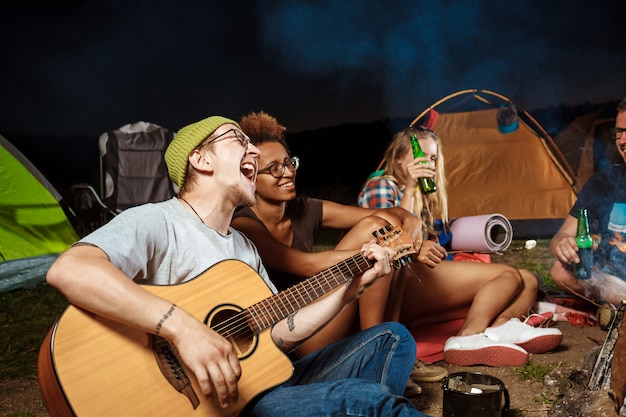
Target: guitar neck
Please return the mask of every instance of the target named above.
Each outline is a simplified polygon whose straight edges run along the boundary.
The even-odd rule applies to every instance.
[[[289,288],[262,301],[251,306],[241,313],[248,316],[247,320],[253,332],[257,334],[296,311],[312,302],[341,285],[346,283],[355,276],[364,272],[372,266],[373,262],[365,258],[364,253],[361,252]]]

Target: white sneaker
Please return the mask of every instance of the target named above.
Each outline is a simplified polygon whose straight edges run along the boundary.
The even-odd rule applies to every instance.
[[[489,327],[485,329],[484,334],[495,342],[503,342],[516,344],[531,353],[544,353],[552,350],[559,346],[562,340],[563,334],[559,329],[553,328],[536,328],[522,322],[518,318],[513,318],[503,325],[495,327]]]
[[[479,365],[484,365],[496,367],[511,367],[524,365],[528,359],[528,354],[523,348],[511,343],[493,341],[484,334],[475,334],[475,335],[451,337],[446,342],[444,346],[444,360],[450,364],[462,366]]]

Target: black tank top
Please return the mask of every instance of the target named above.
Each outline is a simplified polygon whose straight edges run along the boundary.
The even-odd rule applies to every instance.
[[[299,197],[287,203],[286,212],[286,216],[291,219],[293,235],[291,247],[304,252],[313,252],[315,234],[321,224],[322,218],[322,200],[308,197]],[[309,277],[303,277],[287,273],[278,269],[266,267],[270,278],[280,292],[281,291]],[[234,215],[233,219],[240,217],[250,218],[258,222],[267,229],[263,223],[249,207],[245,207],[237,210]]]

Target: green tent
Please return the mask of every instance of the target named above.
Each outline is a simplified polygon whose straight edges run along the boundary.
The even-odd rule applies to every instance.
[[[62,197],[29,160],[5,138],[0,134],[0,292],[6,291],[33,285],[44,281],[46,272],[56,257],[79,238],[61,206]]]

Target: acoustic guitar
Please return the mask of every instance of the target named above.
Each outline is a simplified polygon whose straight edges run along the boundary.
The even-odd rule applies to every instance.
[[[246,404],[260,393],[287,380],[292,374],[292,364],[286,355],[278,349],[265,329],[372,267],[373,263],[359,253],[273,296],[262,278],[249,265],[237,260],[226,260],[216,264],[197,277],[184,283],[166,286],[144,285],[147,290],[176,304],[205,323],[232,343],[238,354],[243,373],[238,385],[239,401],[225,410],[203,395],[193,374],[185,370],[175,351],[166,340],[107,319],[71,305],[65,310],[46,336],[41,346],[38,361],[38,379],[43,398],[51,417],[158,416],[199,416],[226,417],[238,415]],[[409,262],[415,251],[400,228],[379,230],[375,235],[378,244],[394,249],[393,266],[397,269]]]

